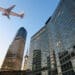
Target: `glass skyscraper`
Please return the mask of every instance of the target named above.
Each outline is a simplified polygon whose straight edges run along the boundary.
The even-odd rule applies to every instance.
[[[33,52],[33,56],[32,67],[32,71],[36,71],[41,70],[41,50],[34,50]],[[35,75],[41,75],[41,71],[37,73],[32,74]]]
[[[70,53],[71,49],[75,46],[75,34],[74,36],[75,30],[75,12],[74,14],[75,10],[75,1],[73,0],[60,0],[60,1],[55,11],[51,17],[52,18],[49,18],[47,22],[46,22],[44,27],[33,36],[32,35],[30,46],[30,56],[29,56],[30,58],[29,63],[32,68],[33,53],[33,50],[37,50],[37,49],[41,50],[42,55],[41,56],[42,59],[41,60],[42,64],[40,65],[43,67],[48,65],[46,65],[47,63],[47,57],[50,56],[51,70],[54,68],[58,67],[57,68],[58,75],[64,75],[68,74],[66,72],[69,70],[71,69],[69,69],[64,71],[62,71],[62,67],[61,66],[62,64],[60,62],[59,54],[64,52],[67,51]],[[75,71],[75,65],[74,67],[75,61],[75,57],[73,56],[74,57],[70,60],[73,68],[73,71]],[[54,56],[50,54],[54,51],[55,52],[55,56]],[[46,75],[48,74],[44,71],[45,73],[42,72],[42,75]],[[56,63],[56,67],[55,66],[54,67],[52,63],[56,62],[54,63]],[[63,63],[66,64],[66,62]],[[55,61],[54,59],[55,57]],[[52,57],[54,58],[51,58]]]
[[[48,38],[47,34],[48,36],[47,30],[45,25],[44,27],[37,32],[33,37],[32,35],[30,46],[30,50],[29,59],[29,63],[28,61],[29,65],[29,67],[32,71],[32,64],[33,58],[34,50],[40,50],[41,52],[41,68],[43,68],[47,66],[47,58],[49,55],[49,49],[48,45],[49,41],[48,42]],[[44,75],[43,72],[41,73]]]
[[[49,36],[48,35],[50,43],[50,48],[54,49],[55,50],[57,63],[58,73],[60,75],[62,75],[62,70],[61,65],[59,61],[59,57],[58,53],[61,52],[62,54],[62,52],[67,50],[70,51],[71,49],[75,44],[75,38],[74,40],[75,36],[74,34],[75,32],[75,12],[74,14],[75,10],[75,1],[73,0],[60,0],[60,2],[58,6],[52,16],[51,20],[48,22],[47,27],[48,28]],[[74,61],[73,63],[71,60],[72,66],[74,66],[74,62],[75,63]],[[75,58],[73,58],[73,61],[75,60]],[[75,67],[72,68],[74,68],[75,70]],[[51,49],[50,50],[51,52]]]

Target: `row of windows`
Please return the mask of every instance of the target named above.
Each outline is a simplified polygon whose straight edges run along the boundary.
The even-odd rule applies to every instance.
[[[66,71],[67,70],[72,69],[72,64],[70,60],[69,62],[61,66],[62,70],[62,71]]]
[[[41,61],[33,61],[33,64],[41,64]]]
[[[69,53],[67,52],[69,51],[64,51],[63,53],[59,53],[59,57],[60,59]]]
[[[36,54],[32,56],[34,57],[33,58],[37,57],[41,57],[41,54]]]
[[[71,52],[70,56],[71,54],[71,57],[74,57],[75,56],[75,52]]]
[[[62,64],[66,62],[67,61],[69,61],[71,56],[69,55],[64,58],[60,60],[61,65]]]
[[[35,63],[32,67],[33,70],[37,70],[41,69],[41,64],[37,64],[37,66]]]
[[[63,57],[59,57],[62,59],[60,59],[60,63],[63,64],[65,62],[70,60],[70,58],[75,56],[75,52],[73,50],[70,54],[64,55]]]
[[[71,71],[68,71],[62,74],[65,75],[75,75],[75,72],[73,70],[69,70]]]

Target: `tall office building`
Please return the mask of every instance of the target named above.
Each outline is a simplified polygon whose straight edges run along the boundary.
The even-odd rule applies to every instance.
[[[18,31],[16,35],[16,36],[13,41],[9,47],[9,48],[5,57],[1,70],[5,71],[8,70],[21,70],[21,68],[23,57],[24,50],[26,39],[27,32],[26,31],[22,26]]]
[[[30,63],[30,69],[32,66],[33,54],[33,50],[37,50],[37,49],[41,50],[42,55],[41,56],[42,59],[41,60],[42,64],[41,62],[41,67],[47,66],[46,65],[47,62],[46,57],[50,56],[50,60],[50,64],[51,63],[55,62],[53,61],[51,61],[52,59],[54,60],[54,57],[56,57],[55,58],[58,75],[64,75],[68,74],[66,72],[71,70],[63,71],[62,70],[61,64],[62,65],[59,58],[59,53],[62,53],[64,51],[68,51],[66,50],[70,51],[70,50],[74,45],[75,47],[75,33],[74,35],[75,31],[75,12],[74,14],[75,10],[75,1],[73,0],[60,0],[60,1],[55,11],[51,17],[52,18],[49,18],[47,22],[46,22],[44,27],[39,31],[35,34],[34,33],[34,37],[33,35],[31,39],[30,50],[30,54],[29,59],[30,57],[29,65]],[[72,68],[75,73],[75,68],[74,66],[75,60],[74,56],[71,60],[71,63],[73,68]],[[43,73],[42,71],[42,75],[48,75],[47,72],[48,71],[44,71]],[[55,53],[55,56],[52,55],[53,54],[51,54],[54,49]],[[54,66],[51,64],[51,72],[52,70],[55,66]],[[53,58],[51,58],[52,56],[53,56]],[[70,75],[72,75],[71,73]],[[65,65],[65,62],[64,63]]]
[[[28,63],[29,63],[29,69],[31,69],[31,70],[37,70],[37,67],[40,72],[40,74],[39,75],[48,75],[48,74],[51,74],[49,73],[50,70],[49,70],[50,68],[48,67],[48,64],[50,66],[49,62],[47,61],[48,56],[50,56],[50,49],[49,49],[49,37],[48,37],[47,25],[44,26],[43,28],[40,29],[36,34],[33,35],[31,39],[31,42],[30,42],[30,54],[29,54],[29,62]],[[52,63],[54,58],[54,55],[53,54],[51,56]],[[40,54],[39,55],[37,55],[38,53],[37,52],[39,52],[40,53],[40,51],[41,51],[41,60],[39,56],[40,56]],[[41,63],[41,64],[39,64],[40,65],[40,67],[39,66],[38,67],[36,66],[37,65],[37,63]],[[35,61],[35,59],[38,57],[40,59]],[[48,19],[48,21],[46,22],[46,25],[48,21],[51,19],[51,17]],[[36,58],[34,58],[34,55],[36,56]],[[33,61],[35,61],[34,64]],[[32,67],[35,66],[35,68]],[[36,75],[38,75],[37,73]],[[50,60],[50,57],[49,57]],[[54,65],[53,63],[52,64]],[[39,51],[39,50],[41,50]],[[37,62],[35,63],[35,62]],[[55,60],[54,60],[55,61]],[[40,62],[39,61],[40,61]],[[55,62],[54,62],[55,63]],[[33,63],[33,64],[32,64]]]
[[[59,59],[61,64],[62,74],[63,75],[75,75],[75,46],[73,49],[72,47],[70,51],[67,51],[59,52]]]
[[[50,43],[49,41],[50,48],[54,49],[56,54],[57,67],[58,71],[58,75],[63,75],[64,74],[65,75],[64,73],[62,74],[63,70],[62,72],[61,64],[59,60],[59,56],[58,53],[61,52],[61,53],[66,50],[70,50],[74,45],[75,47],[75,34],[74,36],[75,30],[75,12],[74,14],[75,10],[75,1],[73,0],[60,0],[60,1],[55,11],[52,16],[50,21],[48,22],[47,27],[49,34],[48,35],[49,39]],[[75,62],[74,63],[75,58],[74,57],[71,61],[72,65],[73,66]],[[74,66],[73,69],[74,70],[75,70]],[[50,41],[54,40],[53,41],[53,42]],[[66,73],[68,71],[64,72]],[[65,65],[65,62],[64,63]]]
[[[33,57],[32,66],[32,70],[35,71],[41,70],[41,50],[34,50],[33,53]],[[39,73],[35,73],[32,75],[41,75],[41,71],[37,72]]]

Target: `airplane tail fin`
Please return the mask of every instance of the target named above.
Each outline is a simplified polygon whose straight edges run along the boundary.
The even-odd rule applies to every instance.
[[[20,13],[20,17],[23,18],[24,17],[24,13]]]

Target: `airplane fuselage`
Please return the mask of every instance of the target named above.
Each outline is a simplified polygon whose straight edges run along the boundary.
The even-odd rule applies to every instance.
[[[10,15],[15,16],[22,18],[23,18],[24,14],[25,13],[16,13],[12,11],[11,11],[15,6],[16,5],[12,5],[12,6],[6,9],[1,7],[0,6],[0,11],[2,11],[2,15],[7,16],[9,19],[10,17]]]
[[[4,10],[6,11],[1,14],[7,16],[10,14],[10,10],[6,9]]]

